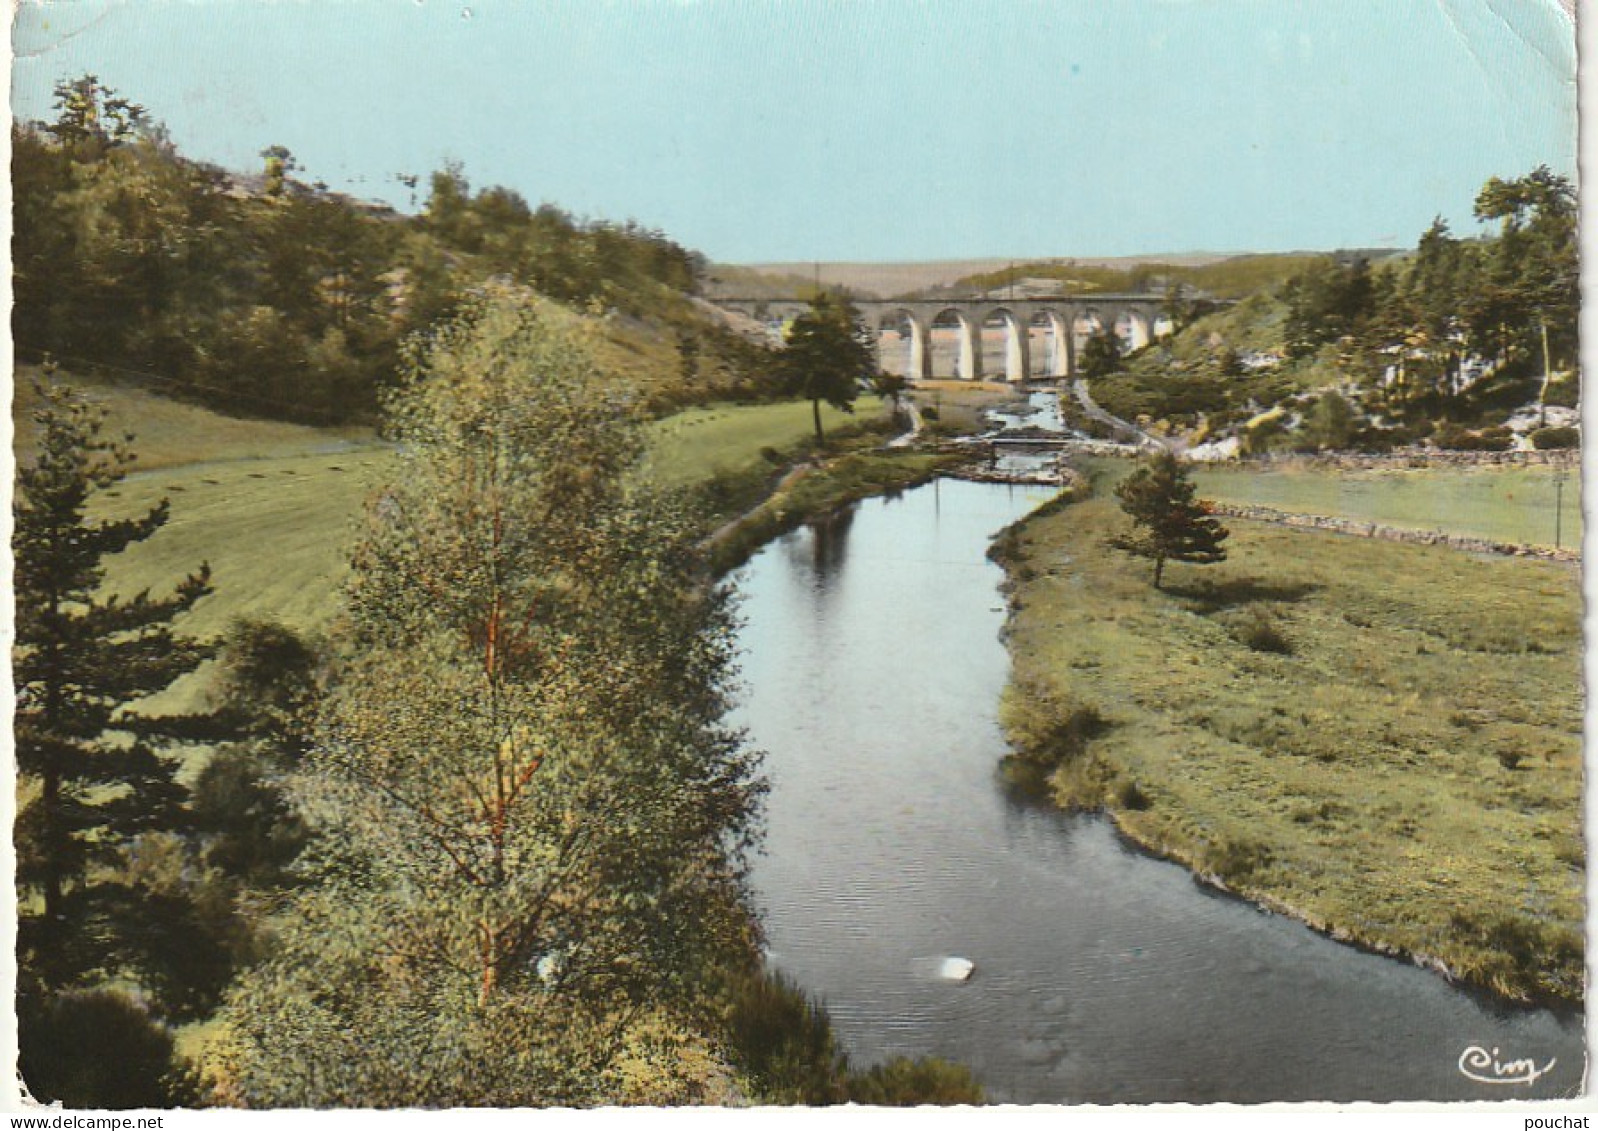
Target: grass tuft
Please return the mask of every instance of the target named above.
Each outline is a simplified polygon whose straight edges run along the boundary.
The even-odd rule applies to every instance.
[[[1256,609],[1236,632],[1238,640],[1253,651],[1290,656],[1294,650],[1293,644],[1270,615],[1262,610]]]

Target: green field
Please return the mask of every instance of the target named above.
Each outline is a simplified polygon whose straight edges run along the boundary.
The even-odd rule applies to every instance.
[[[216,634],[236,615],[271,616],[297,628],[322,628],[337,610],[333,592],[344,572],[346,555],[367,493],[393,459],[383,448],[333,455],[216,461],[135,474],[110,491],[100,510],[130,514],[166,497],[171,505],[169,521],[155,536],[108,560],[108,588],[129,595],[147,587],[158,593],[206,559],[211,565],[215,593],[201,602],[186,620],[186,630],[198,635]]]
[[[1577,567],[1233,522],[1229,561],[1216,566],[1169,565],[1166,593],[1151,588],[1151,564],[1107,548],[1105,539],[1126,522],[1101,482],[1098,497],[1032,519],[1000,543],[1014,585],[1013,682],[1004,710],[1011,739],[1024,754],[1010,769],[1032,769],[1060,804],[1107,807],[1132,838],[1341,937],[1440,959],[1463,978],[1514,995],[1576,998],[1582,986],[1582,600]]]
[[[807,400],[751,405],[722,404],[686,410],[653,423],[652,453],[645,470],[655,481],[670,487],[698,483],[716,474],[743,472],[762,463],[761,450],[768,448],[787,454],[813,436],[812,408]],[[836,430],[875,419],[881,414],[876,398],[863,397],[852,415],[822,405],[822,427],[829,436]]]
[[[156,394],[138,387],[64,377],[85,400],[105,407],[109,436],[133,430],[137,470],[151,470],[214,460],[233,460],[333,453],[369,446],[374,441],[371,428],[317,428],[275,421],[230,416]],[[31,413],[40,400],[33,386],[39,372],[36,366],[20,366],[14,378],[12,413],[15,431],[15,452],[19,463],[28,462],[36,449]]]
[[[1201,497],[1235,504],[1264,506],[1292,512],[1323,515],[1513,543],[1553,546],[1557,535],[1562,547],[1580,547],[1581,527],[1580,473],[1557,471],[1549,467],[1520,468],[1440,468],[1326,472],[1317,470],[1201,469],[1193,474]],[[1563,487],[1556,487],[1556,476],[1563,475]],[[1556,524],[1556,497],[1561,501]]]
[[[105,405],[112,433],[134,432],[135,472],[96,500],[94,513],[108,517],[138,513],[165,497],[171,506],[169,522],[151,538],[108,560],[107,590],[129,596],[146,589],[159,596],[203,562],[210,564],[214,589],[181,624],[182,631],[201,637],[220,635],[238,617],[271,618],[301,631],[323,631],[338,613],[337,589],[347,570],[347,555],[369,493],[394,466],[391,451],[365,431],[320,429],[226,416],[127,386],[73,381],[87,398]],[[765,447],[790,455],[809,440],[813,424],[807,401],[754,405],[723,405],[690,410],[651,424],[653,454],[646,471],[668,485],[692,485],[721,472],[743,473],[771,466],[760,454]],[[29,410],[38,400],[25,378],[19,385],[13,409],[18,460],[27,461],[35,447]],[[209,677],[203,668],[148,705],[155,710],[181,710],[196,704]],[[880,410],[875,398],[866,398],[854,416],[823,408],[823,421],[829,432],[874,419]]]

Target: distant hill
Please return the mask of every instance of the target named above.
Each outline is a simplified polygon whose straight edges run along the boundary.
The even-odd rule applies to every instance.
[[[800,262],[740,265],[713,265],[707,274],[722,281],[706,287],[707,296],[732,295],[740,285],[788,287],[782,294],[739,293],[739,297],[796,297],[804,287],[813,286],[818,276],[823,285],[843,285],[861,297],[896,298],[951,286],[974,276],[1003,271],[1011,267],[1074,264],[1128,268],[1147,262],[1177,263],[1198,265],[1225,258],[1219,255],[1199,254],[1191,255],[1028,260],[1017,258],[965,259],[892,263],[834,262]]]
[[[713,264],[703,279],[706,297],[800,298],[819,281],[824,285],[843,286],[863,298],[892,298],[995,290],[1014,285],[1018,294],[1071,293],[1160,290],[1172,279],[1220,297],[1239,297],[1278,283],[1323,252],[1253,253],[1237,255],[1200,252],[1113,257],[1063,257],[1036,259],[972,259],[887,263],[829,262],[811,263]],[[1334,255],[1358,254],[1375,259],[1395,254],[1391,249],[1363,249]]]

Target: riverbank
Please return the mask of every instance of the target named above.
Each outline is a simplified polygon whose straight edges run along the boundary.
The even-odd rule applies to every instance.
[[[924,482],[943,469],[954,467],[970,459],[966,453],[943,453],[912,449],[866,449],[814,460],[786,472],[758,504],[716,530],[705,543],[709,568],[718,575],[737,567],[767,542],[807,521],[822,518],[867,497],[900,491]]]
[[[1187,865],[1201,877],[1345,941],[1415,958],[1460,980],[1511,998],[1576,1002],[1582,991],[1584,853],[1581,835],[1581,603],[1579,571],[1569,565],[1520,559],[1485,559],[1439,547],[1372,541],[1232,519],[1229,561],[1211,567],[1172,566],[1166,592],[1153,590],[1147,565],[1108,548],[1104,540],[1126,523],[1113,498],[1105,491],[1076,505],[1039,512],[1000,539],[995,552],[1009,573],[1013,672],[1003,718],[1016,753],[1007,768],[1065,808],[1104,809],[1136,843]]]

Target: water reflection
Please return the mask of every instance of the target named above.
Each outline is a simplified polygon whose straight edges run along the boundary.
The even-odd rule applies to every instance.
[[[850,505],[813,520],[809,525],[812,560],[816,584],[824,587],[828,579],[842,567],[847,550],[849,530],[854,520],[856,509],[855,505]]]

